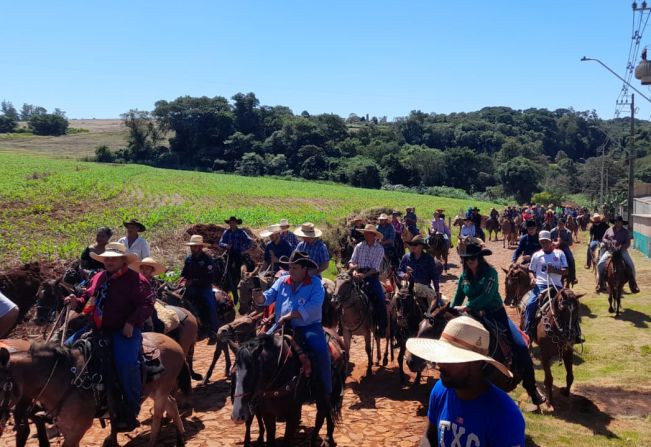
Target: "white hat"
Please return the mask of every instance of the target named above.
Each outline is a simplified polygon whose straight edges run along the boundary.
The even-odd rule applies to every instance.
[[[294,232],[294,234],[299,237],[319,238],[322,234],[322,231],[315,227],[314,223],[308,222],[304,223],[298,228]]]
[[[281,219],[278,225],[281,227],[289,227],[290,225],[287,219]]]
[[[281,229],[279,224],[275,224],[269,226],[259,234],[261,238],[266,238],[273,234],[278,233],[280,233]]]
[[[378,220],[388,220],[388,215],[384,213],[382,213],[378,216]]]
[[[104,263],[105,258],[110,258],[127,257],[127,263],[130,264],[140,260],[139,256],[134,253],[128,252],[126,247],[122,244],[117,242],[111,242],[106,245],[103,254],[98,254],[91,252],[90,255],[91,258],[99,262]]]
[[[157,276],[165,272],[166,270],[165,266],[157,261],[151,257],[147,257],[140,261],[136,261],[129,265],[129,268],[140,273],[142,266],[148,266],[154,268],[153,276]]]
[[[552,241],[551,234],[549,231],[544,230],[542,232],[541,230],[538,237],[539,241],[541,240],[545,240]]]
[[[428,361],[438,363],[464,363],[478,361],[484,361],[494,366],[502,373],[510,378],[514,376],[505,365],[489,357],[490,334],[478,321],[466,316],[461,316],[451,320],[446,326],[439,340],[423,338],[411,338],[407,340],[406,347],[411,353]]]
[[[188,242],[183,245],[190,246],[209,246],[210,244],[204,242],[203,236],[201,235],[192,235],[189,242]]]

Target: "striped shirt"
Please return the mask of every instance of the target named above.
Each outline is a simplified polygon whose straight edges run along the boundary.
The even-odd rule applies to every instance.
[[[244,230],[237,228],[239,229],[233,230],[229,229],[223,232],[222,236],[218,245],[223,248],[227,248],[227,245],[231,245],[231,249],[234,251],[245,251],[249,249],[251,244],[251,240],[247,234]]]
[[[468,236],[475,237],[476,233],[475,230],[475,226],[476,225],[472,224],[469,226],[463,225],[460,232],[460,237],[464,237]]]
[[[328,250],[326,246],[322,240],[318,239],[311,245],[302,240],[297,246],[295,250],[307,253],[310,259],[319,265],[330,261],[330,256]]]
[[[298,246],[299,242],[298,238],[297,237],[293,232],[289,231],[285,232],[287,233],[281,233],[281,239],[285,240],[291,245],[292,249],[294,249]]]
[[[379,272],[381,270],[381,266],[384,256],[384,247],[377,241],[370,247],[366,241],[364,241],[355,246],[350,262],[357,265],[358,268],[370,268]]]

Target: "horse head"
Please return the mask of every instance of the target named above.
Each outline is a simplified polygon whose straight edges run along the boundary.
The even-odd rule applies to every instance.
[[[9,368],[10,362],[10,351],[3,347],[0,350],[0,436],[2,435],[7,421],[10,418],[12,411],[11,411],[20,396],[18,387],[17,386]]]
[[[419,324],[416,338],[420,338],[439,339],[447,323],[455,316],[450,312],[450,308],[437,306],[436,300],[430,306],[423,319]],[[405,359],[408,367],[411,371],[415,373],[423,371],[427,363],[425,360],[407,351]]]
[[[575,325],[579,317],[579,299],[585,294],[576,294],[572,289],[563,288],[558,291],[552,302],[554,314],[553,315],[556,321],[556,325],[559,330],[563,331],[567,330],[569,332]]]
[[[253,337],[258,326],[258,324],[263,315],[262,312],[256,311],[238,318],[227,324],[222,325],[219,329],[217,335],[218,340],[223,343],[227,343],[236,352],[239,348],[239,343],[247,340]]]
[[[521,264],[512,264],[508,270],[502,269],[506,273],[505,282],[505,295],[504,305],[518,306],[524,294],[532,288],[530,284],[530,279],[527,267]]]
[[[337,302],[341,303],[347,300],[351,297],[353,288],[355,287],[354,279],[350,273],[346,271],[342,271],[336,276],[333,295],[333,299]]]
[[[51,321],[56,313],[63,307],[64,288],[60,280],[47,280],[42,283],[39,288],[36,295],[36,314],[33,320],[34,324],[41,326]]]

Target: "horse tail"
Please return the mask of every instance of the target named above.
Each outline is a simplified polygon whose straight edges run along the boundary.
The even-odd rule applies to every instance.
[[[331,396],[331,405],[330,414],[335,425],[341,422],[341,414],[343,405],[344,389],[347,372],[348,367],[347,367],[349,358],[348,353],[343,350],[343,367],[338,370],[334,376],[335,380],[333,382],[333,388]]]
[[[191,394],[192,387],[191,384],[191,379],[190,368],[186,360],[177,377],[177,383],[183,395],[188,396]]]

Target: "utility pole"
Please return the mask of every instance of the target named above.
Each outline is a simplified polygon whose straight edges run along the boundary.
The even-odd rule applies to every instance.
[[[635,147],[634,124],[635,107],[634,102],[634,94],[631,94],[631,118],[629,148],[629,167],[628,190],[628,213],[629,231],[633,234],[633,229],[634,185],[634,168],[636,153]]]

